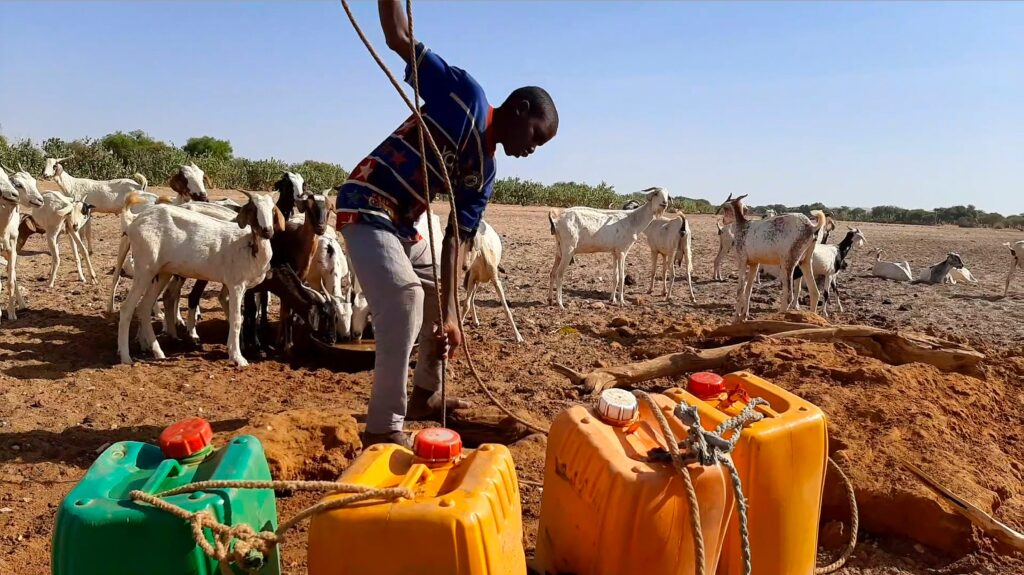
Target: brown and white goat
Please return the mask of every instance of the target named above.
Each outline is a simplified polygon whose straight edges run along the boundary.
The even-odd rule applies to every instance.
[[[749,300],[760,265],[775,265],[780,267],[784,278],[790,278],[798,264],[806,277],[814,277],[812,266],[813,247],[817,240],[817,234],[826,223],[826,216],[820,211],[815,212],[816,222],[801,214],[786,214],[765,220],[752,220],[747,218],[742,201],[746,195],[734,199],[731,194],[722,207],[731,210],[735,221],[734,251],[736,259],[739,282],[734,321],[744,321],[749,315]],[[792,281],[782,281],[781,311],[786,311],[792,304]],[[811,311],[816,312],[820,294],[815,282],[809,282],[808,288],[811,298]]]
[[[1003,298],[1007,296],[1012,278],[1016,269],[1020,264],[1021,257],[1024,257],[1024,240],[1013,243],[1004,243],[1003,245],[1008,248],[1012,256],[1004,290]]]

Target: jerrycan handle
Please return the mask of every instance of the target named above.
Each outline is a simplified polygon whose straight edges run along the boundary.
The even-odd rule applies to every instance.
[[[404,488],[412,491],[415,486],[422,481],[428,480],[433,474],[429,467],[422,463],[414,463],[406,473],[398,484],[398,488]]]
[[[150,494],[156,494],[163,489],[159,489],[166,480],[171,477],[176,477],[181,474],[183,467],[181,463],[174,459],[163,459],[152,475],[141,488],[141,491]]]

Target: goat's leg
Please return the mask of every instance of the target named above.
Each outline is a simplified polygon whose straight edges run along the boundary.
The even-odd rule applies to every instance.
[[[241,324],[241,305],[243,296],[246,288],[245,284],[229,286],[228,333],[228,337],[227,344],[229,359],[240,367],[244,367],[248,365],[247,361],[240,352],[239,339]]]
[[[673,253],[666,256],[666,274],[671,274],[671,279],[669,280],[666,296],[666,301],[672,301],[674,290],[674,285],[676,277],[676,269],[674,264],[675,260],[675,254]]]
[[[693,288],[692,281],[692,266],[689,257],[685,261],[686,269],[686,274],[688,287],[691,297],[691,302],[695,305],[697,302]]]
[[[548,305],[553,305],[553,298],[555,290],[556,279],[557,275],[556,274],[561,262],[561,257],[560,252],[556,252],[552,267],[549,273],[549,281],[547,293]]]
[[[805,257],[801,260],[799,265],[805,278],[814,278],[812,261],[813,253],[813,244],[807,251]],[[810,311],[817,314],[817,306],[820,300],[820,293],[816,281],[807,281],[807,288],[810,295]]]
[[[93,242],[92,223],[93,217],[92,219],[91,215],[82,228],[86,236],[87,247],[87,251],[90,256],[93,252]]]
[[[739,322],[748,319],[750,314],[749,302],[754,284],[754,280],[759,270],[759,264],[749,264],[745,270],[741,270],[739,281],[740,283],[738,303],[739,309],[735,321]]]
[[[189,294],[187,301],[188,308],[187,319],[185,324],[185,328],[189,338],[194,345],[199,345],[200,341],[196,328],[197,323],[200,317],[200,306],[202,297],[208,284],[207,280],[197,280]],[[224,306],[225,311],[228,306]]]
[[[1009,290],[1012,278],[1015,272],[1018,262],[1016,256],[1010,266],[1008,274],[1006,280],[1003,297],[1007,297]]]
[[[131,320],[140,301],[150,287],[153,278],[145,271],[137,269],[130,290],[121,306],[118,330],[118,351],[121,363],[130,365],[132,361],[129,348],[129,331]]]
[[[12,247],[6,255],[7,261],[7,286],[9,291],[7,312],[9,321],[13,321],[17,320],[17,316],[16,309],[19,296],[16,281],[16,261],[17,253],[16,249]]]
[[[841,313],[845,313],[843,307],[841,303],[838,285],[837,276],[833,276],[830,280],[829,285],[829,291],[825,293],[826,301],[826,305],[829,297],[829,293],[835,293],[835,298],[836,304],[840,312]]]
[[[80,262],[78,262],[78,251],[81,250],[84,255],[84,257],[89,274],[93,284],[98,284],[97,278],[91,259],[90,253],[77,230],[71,229],[69,232],[75,253],[80,275],[81,276]]]
[[[58,230],[49,231],[47,232],[46,239],[50,249],[51,257],[51,269],[48,287],[54,287],[55,281],[60,263],[59,244],[58,246],[57,237]]]
[[[556,298],[557,303],[560,308],[564,309],[562,293],[562,287],[564,280],[564,275],[573,256],[573,250],[562,252],[556,259],[556,263],[552,271]]]
[[[203,294],[208,283],[206,280],[197,280],[189,294],[187,301],[188,312],[185,327],[189,338],[193,345],[199,346],[200,342],[196,327],[198,321],[200,316],[200,305]],[[228,306],[224,305],[225,311]]]
[[[524,340],[517,327],[512,313],[507,301],[500,278],[496,273],[493,278],[493,282],[507,316],[513,329],[517,343],[522,343]]]
[[[478,316],[478,312],[476,304],[476,297],[479,284],[476,284],[472,293],[469,299],[469,306],[472,311],[474,326],[479,327],[480,323]]]
[[[180,291],[185,279],[181,276],[174,276],[164,290],[162,297],[164,312],[163,322],[164,326],[163,330],[165,334],[173,340],[179,339],[178,330],[178,320],[180,317]]]
[[[461,323],[465,324],[470,312],[470,304],[477,284],[471,270],[469,277],[467,279],[465,307],[462,309],[463,313],[460,319]]]
[[[647,294],[653,294],[655,284],[657,275],[658,261],[658,252],[652,248],[651,253],[651,279],[649,288]]]
[[[243,326],[242,324],[241,342],[243,349],[246,353],[261,354],[261,344],[257,332],[257,316],[258,312],[257,295],[254,291],[248,290],[243,294],[242,317]],[[230,311],[230,302],[226,309]],[[230,301],[230,291],[229,293],[229,303]]]
[[[146,293],[137,309],[137,316],[140,323],[140,333],[147,343],[154,358],[157,359],[165,359],[165,356],[158,341],[152,325],[151,311],[161,293],[166,287],[172,278],[171,274],[162,273],[159,277],[158,281],[150,285],[149,289]]]

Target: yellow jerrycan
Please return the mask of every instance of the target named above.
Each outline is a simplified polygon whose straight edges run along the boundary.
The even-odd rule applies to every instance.
[[[413,452],[395,444],[381,444],[368,447],[341,476],[340,481],[379,488],[406,487],[414,492],[414,498],[390,501],[370,500],[316,515],[311,522],[308,537],[307,562],[309,575],[393,575],[428,574],[475,575],[523,575],[526,571],[520,497],[514,464],[509,450],[504,445],[486,444],[464,453],[459,435],[449,429],[431,428],[416,433]],[[350,494],[337,494],[326,499],[343,498]]]
[[[674,388],[664,392],[671,400],[696,406],[704,429],[712,430],[724,421],[739,414],[752,398],[763,398],[770,405],[755,408],[764,418],[745,427],[732,453],[748,506],[748,523],[753,575],[812,575],[815,567],[818,528],[828,451],[825,415],[816,406],[750,373],[738,372],[722,376],[701,371],[692,375],[686,389]],[[743,567],[737,516],[729,517],[728,530],[717,573],[721,575],[741,575]]]
[[[544,483],[536,549],[536,568],[544,575],[571,573],[575,575],[693,575],[696,563],[694,538],[683,480],[669,459],[654,455],[667,444],[648,405],[622,389],[604,390],[595,406],[574,406],[559,414],[550,428],[546,457]],[[707,467],[694,464],[688,466],[698,497],[707,573],[715,572],[728,518],[733,512],[734,498],[727,470],[719,464]],[[686,427],[671,413],[676,404],[663,395],[651,395],[661,408],[679,442],[687,436]]]

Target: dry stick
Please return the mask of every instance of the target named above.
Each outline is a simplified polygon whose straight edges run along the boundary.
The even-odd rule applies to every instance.
[[[347,0],[340,0],[343,7],[355,31],[374,59],[418,121],[421,134],[429,144],[441,167],[441,172],[449,198],[451,214],[457,214],[452,185],[440,151],[418,108],[409,98],[391,71],[383,61],[362,30],[350,8]],[[499,401],[488,388],[474,366],[469,345],[461,321],[457,323],[470,371],[479,386],[496,406],[514,420],[533,430],[547,434],[546,430],[516,415]],[[432,212],[429,200],[429,190],[426,197],[420,198],[425,202],[428,215],[428,231],[431,236],[431,244],[433,244],[432,224],[430,223]],[[451,288],[455,290],[456,312],[461,316],[457,281]],[[458,226],[452,226],[456,241],[456,250],[460,249],[460,242]],[[424,166],[425,171],[430,166]]]

